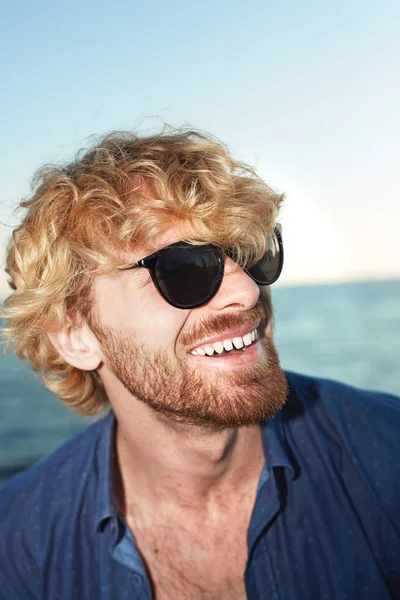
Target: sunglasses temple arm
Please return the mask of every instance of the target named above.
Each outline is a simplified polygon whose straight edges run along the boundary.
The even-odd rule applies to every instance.
[[[119,270],[128,270],[139,267],[140,266],[138,262],[134,263],[132,263],[125,265],[123,265],[116,268]]]

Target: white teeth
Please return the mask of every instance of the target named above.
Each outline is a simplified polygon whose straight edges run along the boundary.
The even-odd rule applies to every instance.
[[[249,346],[252,342],[252,338],[251,333],[247,333],[249,334],[245,334],[242,339],[243,339],[245,346]]]
[[[238,349],[242,348],[244,344],[243,341],[242,337],[234,337],[232,341],[236,349]]]
[[[212,344],[196,348],[191,351],[191,355],[195,355],[206,356],[204,355],[213,356],[215,352],[218,354],[222,354],[224,350],[228,352],[234,349],[244,349],[249,346],[259,338],[258,333],[256,328],[254,330],[246,334],[242,337],[238,336],[233,338],[232,340],[228,339],[224,340],[221,342],[219,341]]]
[[[214,350],[219,354],[221,354],[223,352],[224,348],[223,344],[221,342],[217,342],[213,344],[213,346]]]
[[[233,345],[231,341],[229,340],[224,340],[223,342],[223,346],[226,351],[229,351],[233,349]]]

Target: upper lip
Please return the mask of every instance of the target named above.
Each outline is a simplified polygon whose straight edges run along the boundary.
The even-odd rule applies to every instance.
[[[205,338],[194,345],[191,349],[192,350],[200,346],[204,346],[210,344],[220,341],[227,340],[231,340],[235,337],[242,337],[248,333],[259,327],[261,321],[259,320],[253,324],[246,324],[219,334],[212,337]]]

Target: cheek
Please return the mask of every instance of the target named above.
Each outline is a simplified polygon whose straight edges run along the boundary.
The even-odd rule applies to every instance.
[[[270,286],[260,286],[260,301],[266,315],[266,328],[265,333],[270,336],[274,327],[274,317],[272,301],[271,290]]]
[[[124,303],[123,307],[120,313],[116,327],[120,331],[126,336],[130,337],[134,343],[141,345],[151,351],[164,351],[170,353],[174,353],[177,340],[186,320],[187,316],[185,311],[181,311],[169,305],[158,295],[155,297],[147,297],[138,301],[134,306],[129,303]]]
[[[131,338],[133,342],[142,345],[152,351],[158,350],[175,351],[176,342],[190,312],[177,309],[169,305],[160,295],[150,282],[134,289],[129,280],[123,286],[121,281],[115,281],[113,286],[109,281],[101,281],[97,287],[97,311],[100,322],[127,337]]]
[[[160,307],[158,311],[153,311],[149,320],[147,313],[146,320],[147,326],[143,327],[141,323],[139,330],[136,328],[136,334],[139,334],[147,347],[156,350],[164,350],[169,353],[174,353],[178,340],[186,319],[181,315],[172,313],[167,309]],[[177,310],[171,307],[172,311]],[[146,321],[143,319],[142,324]]]
[[[269,318],[271,318],[273,314],[273,308],[272,304],[271,287],[269,286],[260,286],[260,301],[263,307],[266,314]]]

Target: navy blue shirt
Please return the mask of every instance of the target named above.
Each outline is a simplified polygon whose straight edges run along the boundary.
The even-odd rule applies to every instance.
[[[251,600],[381,600],[400,597],[400,399],[388,395],[362,391],[338,383],[287,373],[290,393],[286,406],[276,417],[261,425],[265,460],[248,534],[248,559],[245,574],[246,596]],[[13,479],[0,490],[0,600],[117,600],[128,599],[149,600],[152,596],[151,587],[132,534],[121,519],[114,501],[112,485],[112,466],[114,459],[115,418],[111,413],[28,471]]]

